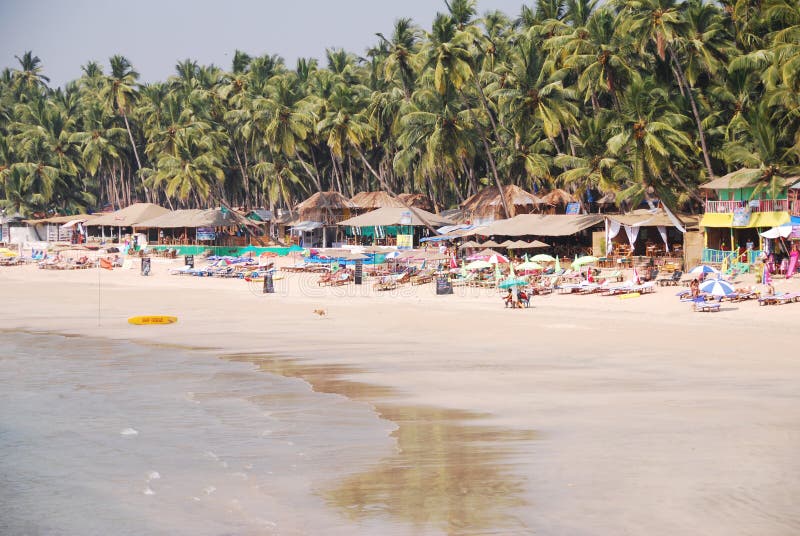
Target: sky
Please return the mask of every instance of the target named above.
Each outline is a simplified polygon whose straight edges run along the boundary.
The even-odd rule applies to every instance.
[[[376,31],[390,37],[394,21],[401,17],[409,17],[424,29],[429,29],[436,13],[446,11],[444,0],[214,0],[136,0],[129,2],[114,0],[0,0],[0,69],[20,65],[15,58],[29,49],[42,60],[43,74],[51,79],[50,86],[59,86],[81,76],[80,67],[91,60],[101,63],[107,73],[108,58],[115,54],[126,56],[141,75],[140,82],[162,81],[173,74],[176,62],[190,58],[203,65],[212,64],[229,70],[234,52],[237,48],[251,55],[276,54],[285,59],[287,66],[293,67],[298,57],[324,58],[325,48],[341,48],[360,55],[377,42]],[[497,9],[512,17],[518,15],[523,4],[533,5],[531,0],[478,0],[478,14]]]

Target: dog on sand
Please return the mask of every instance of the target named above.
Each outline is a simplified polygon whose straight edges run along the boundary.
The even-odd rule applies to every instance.
[[[327,315],[327,310],[325,309],[316,309],[312,312],[315,314],[319,316],[319,317],[323,317]]]

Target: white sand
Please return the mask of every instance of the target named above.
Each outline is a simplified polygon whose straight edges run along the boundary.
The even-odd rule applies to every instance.
[[[153,276],[140,278],[137,270],[44,271],[31,266],[0,268],[3,328],[50,331],[219,349],[220,353],[237,352],[277,353],[315,363],[350,364],[365,372],[358,380],[398,388],[405,402],[489,413],[493,424],[537,433],[525,461],[515,468],[527,482],[528,516],[523,525],[542,534],[625,534],[784,535],[800,533],[800,513],[795,504],[800,492],[800,371],[793,338],[800,316],[800,304],[760,307],[756,301],[723,305],[720,313],[696,313],[675,297],[675,287],[658,288],[655,294],[625,300],[599,296],[535,296],[531,310],[504,310],[499,292],[457,288],[455,296],[435,296],[432,284],[377,294],[370,285],[318,288],[315,275],[290,275],[276,283],[277,294],[261,295],[259,285],[233,280],[167,275],[167,269],[181,262],[153,259]],[[174,314],[181,320],[167,327],[131,327],[125,318],[142,314]],[[799,282],[777,280],[777,290],[797,290]],[[328,311],[324,318],[311,313],[320,307]]]

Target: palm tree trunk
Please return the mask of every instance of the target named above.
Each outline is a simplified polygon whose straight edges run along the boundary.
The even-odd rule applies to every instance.
[[[491,168],[496,186],[498,190],[505,217],[510,218],[511,216],[502,183],[501,183],[486,135],[480,122],[476,120],[475,123],[479,131]],[[499,144],[501,143],[496,124],[489,108],[488,103],[477,76],[474,79],[484,109],[490,120],[495,137],[495,143]],[[463,99],[466,101],[465,95],[462,90],[461,94]]]
[[[129,123],[127,116],[124,110],[120,109],[120,112],[123,117],[129,137],[134,154],[137,164],[137,171],[141,171],[141,163],[136,146]],[[144,189],[145,195],[149,202],[149,192],[142,178],[142,185]]]
[[[246,171],[245,167],[244,167],[238,151],[233,143],[234,153],[238,163],[242,177],[244,189],[245,206],[247,206],[249,202],[250,197],[249,192],[249,178]]]
[[[705,136],[695,99],[694,98],[691,87],[686,80],[681,65],[677,60],[671,47],[668,46],[670,57],[677,71],[678,77],[678,81],[681,86],[686,88],[694,117],[696,122],[697,127],[705,164],[711,180],[715,177],[711,164],[706,143]]]
[[[305,171],[314,183],[317,189],[317,191],[321,193],[323,191],[320,179],[318,175],[312,174],[311,170],[310,170],[308,165],[298,153],[296,156],[301,165]]]

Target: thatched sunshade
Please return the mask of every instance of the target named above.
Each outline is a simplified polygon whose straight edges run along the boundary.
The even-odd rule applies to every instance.
[[[501,247],[501,245],[495,241],[489,240],[490,241],[482,242],[481,246],[486,248]]]
[[[423,194],[401,193],[396,197],[408,206],[416,208],[420,208],[429,211],[433,210],[433,205],[429,198]]]
[[[529,243],[522,240],[519,240],[515,241],[506,241],[511,243],[506,247],[509,249],[527,249],[532,247]]]
[[[473,255],[475,257],[485,256],[486,257],[490,257],[494,255],[501,255],[500,253],[492,249],[488,248],[487,248],[478,252]]]
[[[507,240],[499,244],[499,247],[509,248],[513,248],[515,243],[515,242],[511,240]]]
[[[474,241],[469,241],[464,243],[459,246],[460,249],[473,248],[477,248],[482,246],[478,243]]]
[[[483,189],[467,199],[461,205],[462,211],[478,216],[484,216],[495,215],[502,210],[502,201],[497,187],[491,186]],[[509,217],[512,217],[518,213],[523,212],[529,212],[531,208],[542,203],[541,199],[535,195],[515,185],[507,185],[503,187],[504,196],[510,212]]]
[[[555,189],[541,197],[542,201],[550,205],[565,205],[574,202],[579,201],[573,195],[561,189]]]
[[[394,198],[386,192],[380,191],[376,191],[374,192],[360,192],[351,198],[351,202],[359,208],[366,209],[376,209],[386,207],[407,207],[402,202]]]
[[[530,248],[545,248],[550,247],[549,245],[541,241],[537,240],[533,240],[532,242],[527,243],[527,247]]]

